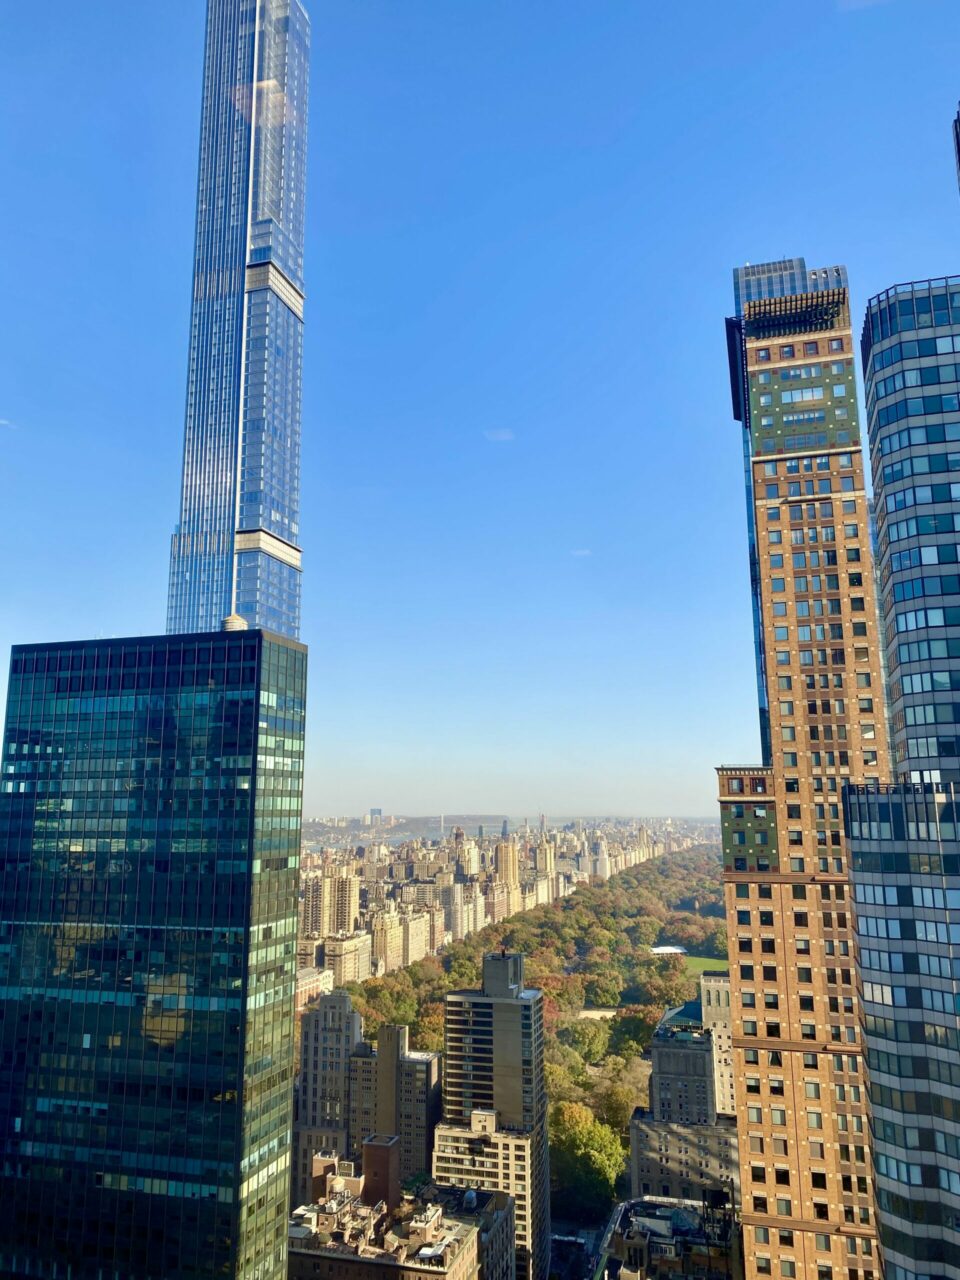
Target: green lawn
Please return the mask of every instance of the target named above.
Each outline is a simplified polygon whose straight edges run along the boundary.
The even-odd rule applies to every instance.
[[[698,976],[705,971],[727,972],[729,967],[727,962],[720,959],[687,955],[684,959],[688,974]]]

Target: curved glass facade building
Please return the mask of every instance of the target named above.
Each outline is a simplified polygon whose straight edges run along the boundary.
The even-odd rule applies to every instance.
[[[251,625],[296,639],[300,623],[300,444],[304,213],[309,39],[309,21],[300,0],[210,0],[207,16],[192,305],[180,516],[171,547],[167,630],[176,633],[218,630],[225,617],[238,613]]]
[[[877,523],[877,557],[889,683],[893,786],[850,789],[845,798],[845,820],[850,844],[871,1109],[878,1218],[888,1280],[960,1280],[960,959],[960,828],[958,822],[960,771],[960,278],[939,278],[896,286],[872,298],[868,305],[861,342]]]

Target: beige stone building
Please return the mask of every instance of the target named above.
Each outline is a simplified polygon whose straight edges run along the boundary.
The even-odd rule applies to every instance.
[[[714,1065],[714,1086],[717,1114],[735,1115],[735,1104],[730,977],[727,971],[708,971],[701,975],[700,988],[700,997],[702,1024],[712,1034]]]
[[[325,938],[323,944],[323,957],[324,967],[333,970],[335,987],[341,987],[350,982],[363,982],[372,975],[372,940],[370,934],[365,932],[329,937]]]
[[[497,1128],[496,1113],[476,1110],[472,1113],[469,1126],[440,1124],[435,1131],[433,1169],[434,1181],[443,1186],[503,1191],[513,1198],[515,1211],[517,1277],[546,1277],[546,1270],[539,1272],[533,1263],[537,1253],[537,1232],[541,1227],[540,1208],[533,1198],[536,1187],[534,1172],[535,1153],[533,1136]]]
[[[300,1067],[296,1094],[291,1195],[294,1205],[310,1201],[313,1153],[323,1150],[346,1154],[349,1148],[350,1128],[350,1064],[353,1053],[362,1043],[362,1025],[360,1015],[354,1011],[349,994],[342,990],[321,997],[315,1007],[305,1012],[301,1021]]]
[[[715,1029],[705,1027],[701,1000],[709,993],[712,1009],[715,991],[724,989],[722,982],[714,981],[700,999],[665,1015],[651,1043],[652,1068],[648,1109],[637,1108],[630,1123],[631,1183],[634,1198],[650,1195],[687,1200],[700,1200],[705,1193],[722,1192],[732,1207],[737,1204],[739,1177],[736,1122],[732,1114],[720,1114],[717,1103],[717,1081],[726,1086],[726,1072],[722,1065],[724,1054]],[[722,1002],[713,1012],[721,1015],[725,1006]],[[722,1029],[723,1017],[717,1017],[714,1024]]]
[[[348,1152],[357,1157],[365,1139],[375,1133],[396,1135],[400,1141],[400,1178],[405,1181],[431,1171],[435,1128],[441,1117],[441,1066],[439,1054],[409,1049],[409,1027],[387,1025],[380,1028],[376,1048],[365,1041],[356,1047],[350,1062],[349,1122],[350,1128]]]

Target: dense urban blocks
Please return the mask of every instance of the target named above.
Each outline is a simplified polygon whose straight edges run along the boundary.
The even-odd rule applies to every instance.
[[[277,1280],[285,1275],[290,1162],[295,968],[306,651],[295,642],[252,631],[234,635],[187,635],[15,647],[12,657],[0,787],[0,916],[3,922],[0,989],[0,1132],[4,1221],[0,1272],[93,1279],[116,1274],[153,1280],[214,1275]]]

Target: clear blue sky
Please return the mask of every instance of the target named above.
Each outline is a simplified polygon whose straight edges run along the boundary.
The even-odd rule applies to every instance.
[[[307,252],[308,300],[304,398],[305,639],[312,649],[307,813],[479,811],[712,814],[714,764],[758,755],[739,441],[729,410],[723,330],[733,265],[785,255],[848,263],[858,317],[868,294],[901,280],[960,271],[960,215],[949,130],[960,89],[957,0],[765,0],[655,4],[641,0],[314,0]],[[49,0],[7,8],[0,45],[3,283],[0,340],[0,456],[4,495],[2,665],[10,643],[163,630],[169,536],[177,516],[203,29],[202,1]]]

